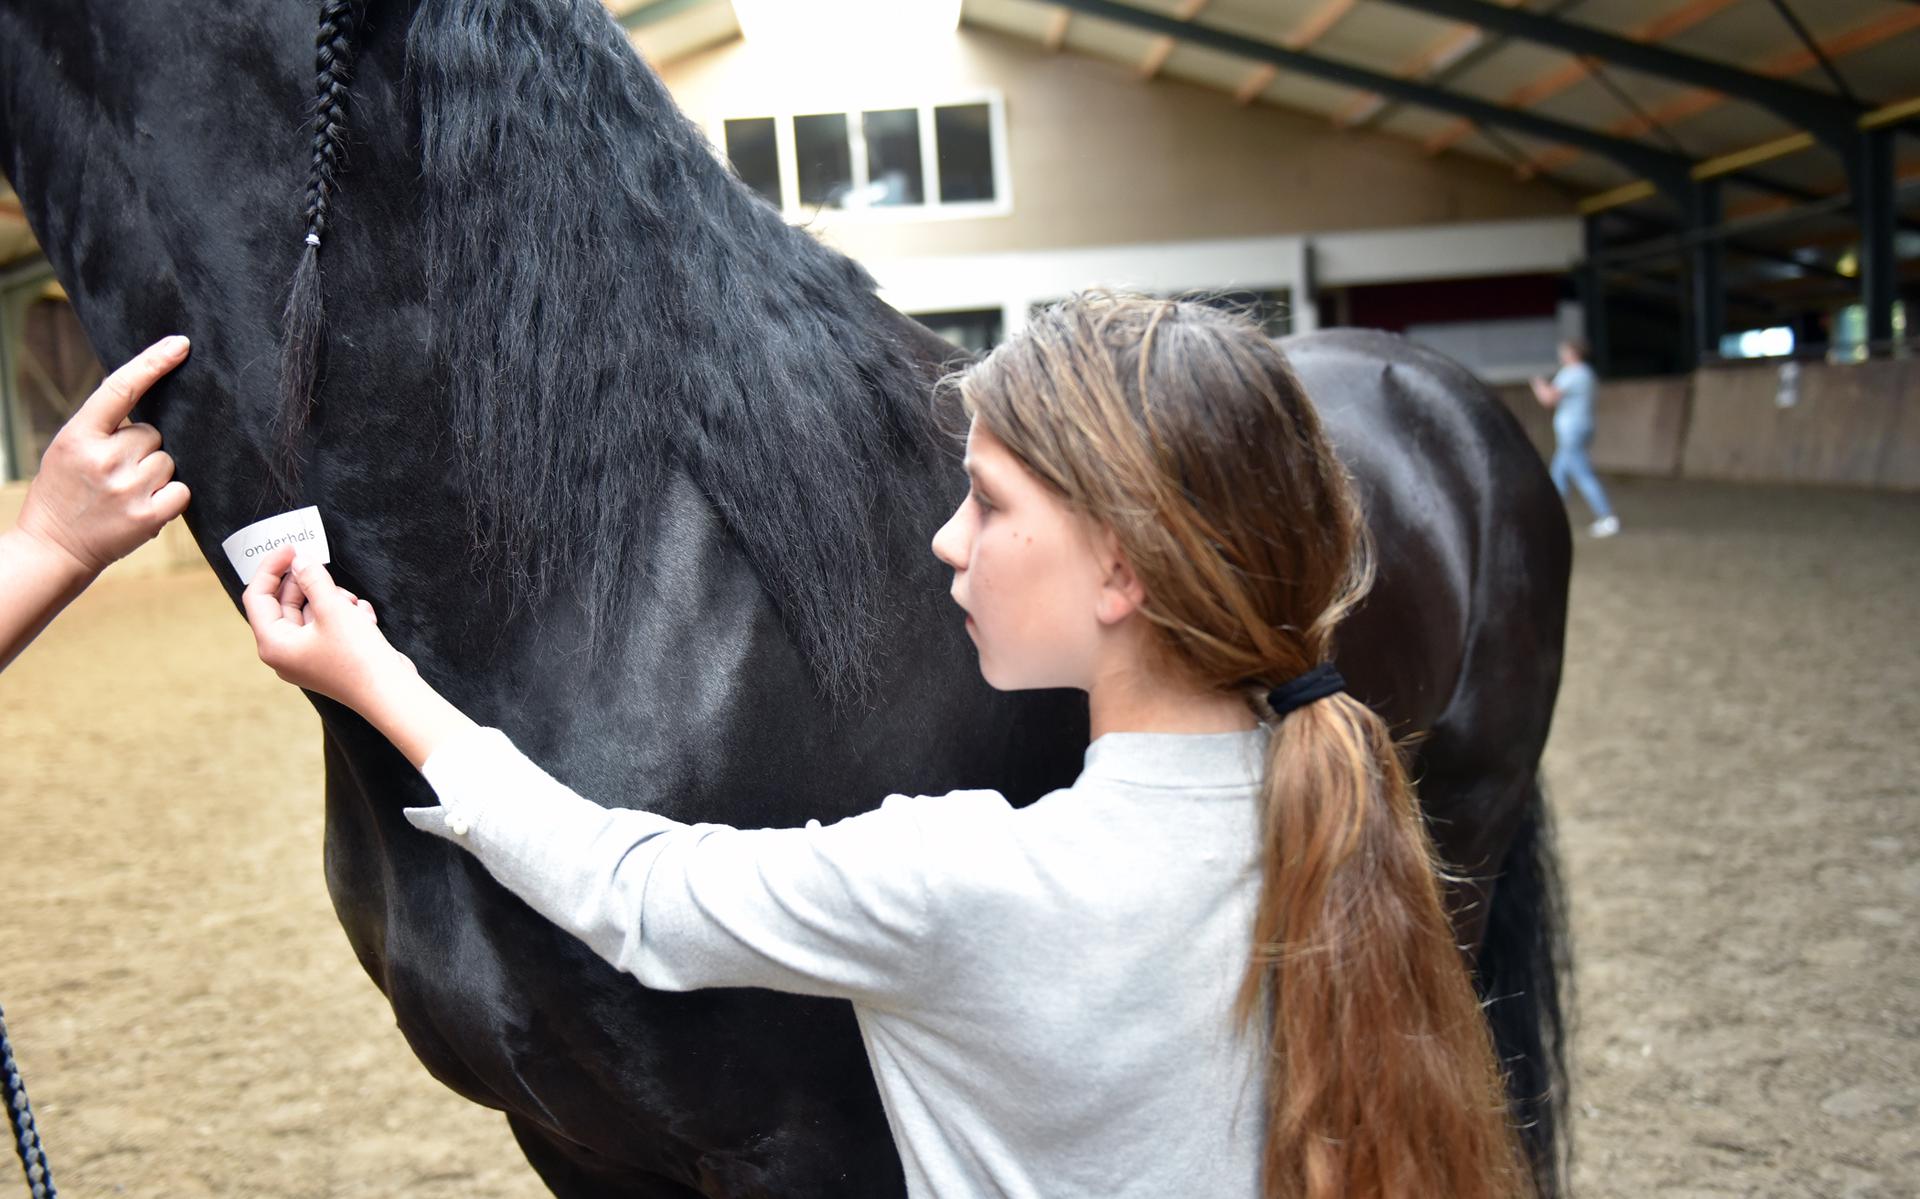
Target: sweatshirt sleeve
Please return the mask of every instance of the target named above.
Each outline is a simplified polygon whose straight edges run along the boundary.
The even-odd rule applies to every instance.
[[[712,824],[686,824],[646,811],[604,808],[573,792],[520,753],[500,730],[478,729],[439,747],[421,769],[441,805],[404,810],[411,824],[471,851],[492,875],[545,917],[579,938],[603,958],[657,990],[743,985],[854,999],[879,1007],[918,991],[927,953],[926,839],[917,813],[927,801],[893,795],[879,809],[823,827],[747,830]]]

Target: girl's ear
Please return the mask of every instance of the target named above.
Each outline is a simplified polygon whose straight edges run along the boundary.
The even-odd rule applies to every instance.
[[[1146,591],[1112,530],[1103,528],[1096,539],[1096,548],[1101,557],[1104,571],[1096,608],[1096,617],[1104,625],[1117,625],[1143,606],[1146,600]]]

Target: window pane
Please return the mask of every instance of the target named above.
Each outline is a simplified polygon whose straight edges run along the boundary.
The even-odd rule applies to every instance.
[[[847,115],[843,113],[800,115],[794,118],[795,139],[801,204],[809,206],[842,207],[851,187],[852,177]]]
[[[867,112],[863,114],[863,131],[868,155],[869,204],[877,206],[924,203],[923,174],[919,130],[919,113],[914,108]]]
[[[1171,298],[1193,299],[1204,304],[1236,313],[1260,325],[1269,337],[1285,337],[1291,330],[1291,316],[1288,290],[1282,289],[1267,291],[1240,290],[1181,294]]]
[[[961,349],[977,354],[983,353],[997,345],[1002,339],[1002,314],[1000,308],[988,309],[933,312],[914,314],[914,318],[930,330]]]
[[[987,201],[995,199],[989,106],[985,104],[936,107],[935,118],[941,197],[942,202]]]
[[[727,120],[725,124],[726,153],[737,175],[750,187],[777,207],[781,206],[775,121],[771,117]]]

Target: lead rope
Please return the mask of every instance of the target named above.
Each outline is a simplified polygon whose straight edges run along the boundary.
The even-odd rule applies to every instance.
[[[6,1030],[4,1011],[0,1009],[0,1097],[4,1099],[15,1143],[33,1199],[55,1199],[56,1191],[24,1086]]]

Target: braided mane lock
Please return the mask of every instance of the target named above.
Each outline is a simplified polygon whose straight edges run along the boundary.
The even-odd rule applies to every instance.
[[[306,194],[304,239],[282,322],[281,401],[278,411],[281,481],[290,487],[298,471],[297,438],[311,415],[315,377],[324,316],[318,253],[329,227],[337,177],[345,156],[346,108],[352,49],[353,0],[322,0],[317,31],[315,99],[311,123],[311,160]]]

